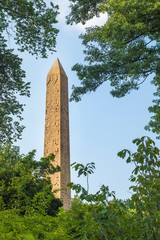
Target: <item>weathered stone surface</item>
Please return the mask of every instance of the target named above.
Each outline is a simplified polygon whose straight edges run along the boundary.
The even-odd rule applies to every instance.
[[[45,127],[44,152],[44,157],[51,153],[55,154],[55,165],[59,165],[61,168],[61,172],[51,175],[51,179],[53,186],[53,190],[60,189],[65,189],[67,190],[58,191],[55,196],[63,200],[63,205],[65,209],[69,209],[70,207],[71,196],[70,189],[65,185],[70,182],[70,157],[69,134],[69,123],[68,100],[68,79],[64,70],[58,58],[57,58],[55,62],[49,72],[47,76],[46,97],[46,104]]]

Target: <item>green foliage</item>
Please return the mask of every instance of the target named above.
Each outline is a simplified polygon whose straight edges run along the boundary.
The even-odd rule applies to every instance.
[[[24,127],[20,125],[18,120],[13,120],[13,116],[15,116],[20,120],[22,120],[21,114],[23,110],[23,104],[20,104],[17,98],[16,92],[20,94],[18,95],[25,96],[30,96],[29,89],[29,83],[25,83],[23,80],[24,76],[25,78],[25,73],[21,68],[22,59],[20,59],[17,55],[13,54],[13,50],[6,49],[7,47],[8,46],[4,43],[6,42],[1,36],[0,41],[0,59],[1,57],[0,66],[0,144],[6,140],[11,141],[12,139],[15,140],[21,136],[21,133]]]
[[[95,164],[94,162],[90,163],[89,163],[85,166],[82,164],[78,164],[75,162],[72,164],[70,165],[76,170],[74,171],[78,171],[78,177],[80,177],[82,175],[86,176],[95,172],[92,170],[95,169]]]
[[[159,136],[160,131],[160,86],[159,82],[157,83],[155,82],[156,87],[157,85],[157,90],[154,94],[157,98],[153,100],[153,103],[154,105],[148,108],[149,112],[154,114],[153,115],[152,117],[151,115],[151,119],[148,125],[144,127],[146,128],[145,129],[153,132],[157,134],[158,136],[157,138],[160,139],[160,134]]]
[[[0,212],[0,238],[9,240],[20,239],[32,239],[36,240],[39,239],[54,240],[63,239],[67,240],[76,239],[91,239],[95,240],[104,239],[101,233],[101,230],[97,222],[95,221],[91,205],[83,202],[78,198],[73,198],[72,203],[71,210],[65,211],[61,208],[59,213],[56,217],[44,216],[38,214],[31,216],[20,216],[16,215],[13,211],[8,211]],[[113,202],[110,206],[106,207],[99,205],[94,206],[103,226],[105,227],[110,239],[118,239],[116,229],[118,225],[123,224],[119,227],[124,231],[135,230],[131,225],[130,217],[133,215],[128,213],[120,202]],[[118,222],[121,220],[120,224]]]
[[[95,165],[92,161],[92,163],[88,163],[85,167],[83,164],[79,164],[73,163],[72,165],[77,172],[78,170],[78,177],[82,175],[85,175],[83,176],[87,177],[87,190],[79,184],[75,184],[72,182],[67,185],[78,194],[80,193],[80,198],[81,200],[85,200],[91,204],[90,206],[92,210],[93,214],[93,220],[98,224],[100,231],[100,238],[107,240],[108,239],[107,234],[101,221],[104,212],[104,214],[106,214],[108,206],[108,198],[110,197],[114,197],[115,199],[115,193],[113,192],[109,193],[109,188],[103,185],[101,186],[99,191],[95,194],[89,194],[89,174],[95,173],[93,171],[94,168],[95,170]],[[93,206],[93,202],[97,204]],[[109,236],[111,236],[110,233]],[[100,214],[99,212],[100,209]],[[106,204],[107,202],[107,206]]]
[[[87,190],[79,184],[70,183],[69,186],[78,194],[80,194],[80,199],[90,203],[86,205],[92,214],[92,220],[97,226],[98,234],[95,238],[91,235],[90,236],[86,235],[86,239],[144,239],[152,240],[156,239],[158,240],[160,235],[159,231],[160,227],[160,195],[159,191],[160,187],[160,150],[155,145],[154,141],[147,137],[143,137],[140,139],[136,139],[132,142],[137,145],[137,151],[132,154],[130,150],[125,149],[118,153],[118,157],[125,158],[127,163],[134,163],[135,167],[130,178],[131,183],[135,184],[129,188],[133,190],[132,198],[125,201],[115,199],[115,192],[110,192],[108,187],[102,185],[96,194],[89,194],[88,189],[89,189],[88,174],[93,173],[94,163],[85,165],[73,163],[74,170],[78,171],[78,175],[87,177]],[[90,234],[94,234],[93,229]],[[112,197],[111,201],[108,197]],[[84,237],[79,239],[85,239]],[[89,170],[92,169],[92,172]]]
[[[28,240],[51,240],[55,239],[52,236],[55,226],[56,226],[54,218],[50,216],[46,215],[46,216],[39,214],[35,214],[31,216],[19,216],[15,211],[7,210],[5,211],[0,211],[0,239],[3,240],[23,240],[21,239]]]
[[[67,24],[73,24],[74,22],[77,23],[82,22],[82,24],[85,24],[87,20],[88,20],[94,17],[95,16],[99,16],[100,11],[97,7],[97,4],[101,3],[103,1],[99,0],[94,0],[90,1],[86,0],[69,0],[71,4],[70,3],[71,13],[66,17],[67,21]]]
[[[92,163],[88,163],[85,167],[83,164],[77,164],[75,161],[72,165],[72,167],[76,170],[74,171],[78,171],[78,176],[79,178],[82,174],[85,177],[87,177],[87,189],[86,189],[79,184],[75,184],[72,182],[71,182],[67,185],[78,194],[80,193],[80,198],[81,200],[85,200],[88,202],[94,202],[98,203],[100,202],[104,204],[104,203],[108,197],[115,197],[115,191],[109,192],[109,187],[107,186],[102,185],[100,188],[101,189],[94,194],[89,194],[89,175],[94,173],[93,169],[95,169],[95,163],[91,162]]]
[[[62,209],[55,220],[57,224],[57,225],[53,234],[53,239],[57,240],[60,239],[64,239],[68,240],[73,239],[101,239],[101,233],[98,225],[94,220],[91,208],[91,206],[82,202],[80,199],[76,198],[72,200],[72,205],[70,210],[66,211]]]
[[[77,239],[81,240],[86,239],[97,240],[101,239],[124,240],[133,240],[138,239],[155,240],[159,240],[160,218],[160,196],[159,192],[160,186],[160,151],[155,145],[154,141],[147,137],[143,137],[132,142],[137,145],[137,150],[133,154],[130,150],[125,149],[118,153],[118,156],[126,160],[127,163],[134,164],[135,166],[130,178],[132,184],[131,188],[133,192],[131,199],[124,201],[116,199],[115,192],[110,192],[108,187],[102,185],[96,194],[89,194],[89,175],[94,173],[95,163],[88,163],[86,166],[82,164],[73,163],[73,167],[77,172],[79,177],[84,176],[87,181],[87,189],[78,184],[70,183],[69,185],[81,198],[75,197],[72,201],[70,210],[66,211],[61,207],[59,212],[55,217],[58,207],[53,206],[53,202],[57,203],[51,192],[51,187],[50,180],[46,177],[60,168],[54,168],[50,161],[54,158],[53,154],[46,158],[42,158],[40,162],[37,162],[33,159],[34,155],[34,150],[25,156],[19,154],[19,149],[16,147],[1,147],[0,170],[1,185],[0,186],[0,204],[1,208],[0,215],[0,239],[6,239],[10,240],[25,239],[36,240],[40,239],[49,240],[63,239],[68,240]],[[53,198],[52,205],[49,199]],[[39,193],[35,190],[39,189]]]
[[[57,22],[56,18],[58,13],[58,6],[54,6],[52,2],[48,8],[44,0],[39,0],[34,1],[28,0],[18,0],[12,1],[4,0],[0,0],[0,144],[6,141],[11,141],[20,138],[22,131],[24,127],[20,125],[19,121],[23,119],[21,116],[23,109],[23,105],[17,100],[17,96],[28,96],[30,95],[29,91],[30,83],[24,83],[25,72],[21,68],[22,59],[21,59],[14,53],[13,49],[9,49],[8,41],[13,39],[20,52],[28,51],[30,54],[43,57],[47,57],[48,51],[52,52],[55,51],[56,37],[59,31],[54,26]]]
[[[115,200],[109,201],[109,203],[105,205],[98,203],[93,205],[97,217],[96,221],[94,215],[92,205],[87,203],[82,202],[79,198],[74,198],[72,201],[72,205],[70,210],[68,211],[61,210],[57,217],[55,219],[55,223],[58,225],[54,228],[53,235],[53,239],[64,239],[68,240],[75,239],[86,239],[90,240],[109,239],[117,240],[117,239],[121,240],[128,239],[132,240],[137,239],[144,239],[139,237],[139,231],[142,231],[141,225],[139,226],[136,222],[135,216],[134,212],[130,210],[128,206],[128,202],[124,202],[119,200]],[[105,236],[102,233],[99,223],[104,230]]]
[[[55,198],[52,189],[51,181],[48,175],[60,171],[60,166],[54,167],[52,163],[54,160],[54,155],[52,154],[45,158],[43,158],[39,161],[34,160],[35,151],[29,152],[26,156],[20,155],[18,147],[13,147],[9,146],[1,146],[0,151],[0,200],[1,210],[15,209],[17,212],[17,214],[24,215],[29,215],[35,213],[39,213],[43,215],[48,215],[55,216],[58,210],[58,207],[63,206],[60,200]]]
[[[130,187],[134,193],[131,199],[130,206],[135,212],[135,216],[138,222],[143,228],[143,233],[141,233],[142,239],[159,239],[160,233],[159,234],[160,224],[160,191],[159,193],[160,187],[160,151],[155,145],[154,141],[147,137],[143,137],[140,139],[136,139],[132,142],[137,145],[137,150],[134,154],[125,149],[117,154],[122,158],[126,158],[126,163],[134,163],[135,167],[130,178],[134,185]]]
[[[154,84],[157,88],[156,96],[158,96],[158,100],[154,100],[154,106],[148,109],[154,114],[147,128],[147,129],[159,134],[160,132],[159,94],[160,78],[160,53],[160,7],[159,0],[130,0],[126,1],[122,0],[106,0],[102,1],[96,0],[92,1],[86,0],[70,0],[71,4],[71,12],[67,18],[67,24],[79,23],[79,22],[83,23],[100,13],[106,13],[106,22],[102,27],[96,26],[87,28],[85,34],[79,35],[85,48],[84,52],[85,56],[86,65],[79,64],[75,64],[72,69],[76,72],[81,84],[80,86],[73,86],[73,90],[71,96],[71,100],[77,101],[81,100],[82,95],[95,90],[102,84],[107,81],[109,81],[112,88],[111,93],[114,97],[122,97],[134,90],[138,90],[141,84],[149,78],[147,77],[153,78],[152,84]]]

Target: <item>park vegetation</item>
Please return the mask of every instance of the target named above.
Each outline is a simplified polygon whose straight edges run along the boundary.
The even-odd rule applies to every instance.
[[[15,55],[13,50],[8,47],[8,39],[13,38],[19,51],[26,51],[38,57],[47,57],[47,53],[55,51],[56,39],[58,31],[55,25],[57,21],[58,7],[51,3],[49,8],[43,0],[0,0],[0,115],[0,240],[19,240],[23,239],[36,240],[40,239],[47,240],[71,239],[112,240],[156,240],[160,239],[160,149],[156,147],[155,142],[148,137],[138,138],[132,141],[136,146],[135,152],[125,149],[118,153],[118,157],[122,158],[128,164],[135,165],[130,178],[132,194],[131,198],[126,200],[117,199],[114,191],[110,191],[109,187],[102,185],[95,194],[89,194],[89,176],[94,173],[95,163],[89,163],[85,166],[74,162],[72,166],[80,177],[86,178],[86,188],[79,184],[69,183],[68,186],[77,194],[72,200],[71,208],[67,211],[63,209],[63,203],[54,196],[49,175],[61,170],[59,166],[53,167],[54,154],[36,161],[34,150],[25,155],[20,153],[20,148],[13,145],[14,141],[20,138],[24,127],[19,123],[22,119],[23,105],[17,99],[17,95],[30,96],[29,84],[24,81],[25,73],[21,68],[22,59]],[[148,110],[153,114],[150,121],[145,129],[153,131],[158,139],[160,135],[160,34],[160,4],[158,0],[91,0],[70,0],[70,13],[67,17],[67,24],[80,23],[84,24],[88,20],[104,12],[108,16],[105,25],[88,28],[84,34],[80,36],[86,49],[84,50],[86,65],[76,64],[72,67],[80,81],[81,86],[73,86],[71,100],[80,101],[83,94],[96,90],[104,81],[110,81],[112,88],[111,94],[115,97],[122,97],[134,90],[138,90],[141,84],[149,79],[156,89],[153,105]]]

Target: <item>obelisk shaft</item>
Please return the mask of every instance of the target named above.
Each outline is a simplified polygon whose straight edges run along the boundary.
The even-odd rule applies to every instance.
[[[47,76],[46,104],[45,128],[44,151],[44,157],[52,153],[55,155],[55,160],[54,164],[61,166],[61,172],[50,175],[53,187],[53,190],[62,189],[55,194],[55,196],[62,199],[64,208],[69,210],[70,206],[71,196],[70,189],[66,186],[70,181],[70,157],[69,134],[69,123],[68,100],[68,79],[65,73],[63,68],[58,59],[57,58],[49,72]]]

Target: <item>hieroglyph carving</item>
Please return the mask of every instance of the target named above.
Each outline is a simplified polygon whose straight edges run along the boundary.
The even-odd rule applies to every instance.
[[[49,73],[47,77],[46,105],[45,128],[44,153],[44,157],[51,153],[55,153],[55,165],[59,165],[61,168],[61,172],[55,174],[51,176],[51,180],[53,185],[53,190],[62,189],[67,189],[60,191],[56,192],[56,197],[63,199],[63,204],[65,209],[69,209],[71,196],[70,189],[66,185],[70,180],[70,162],[69,129],[68,102],[68,80],[60,63],[59,60],[56,60]]]

